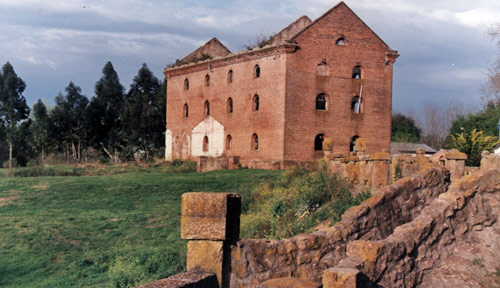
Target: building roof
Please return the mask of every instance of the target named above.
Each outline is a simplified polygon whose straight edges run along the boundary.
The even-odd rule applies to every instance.
[[[424,149],[426,155],[427,154],[433,154],[437,152],[436,150],[423,143],[411,143],[395,142],[391,142],[391,154],[414,154],[419,149]]]
[[[175,64],[178,65],[188,64],[192,62],[196,62],[200,60],[204,60],[213,58],[218,57],[224,57],[229,55],[232,52],[227,48],[216,38],[213,38],[202,46],[197,49]]]
[[[307,16],[302,16],[293,22],[278,33],[270,38],[271,44],[261,48],[257,47],[251,50],[239,52],[233,55],[217,38],[213,38],[204,45],[200,47],[184,58],[173,66],[167,68],[164,70],[175,70],[182,67],[180,66],[194,65],[212,61],[216,59],[218,60],[228,58],[262,50],[278,47],[284,45],[294,45],[294,39],[314,25],[328,14],[340,7],[346,7],[356,17],[386,46],[389,51],[390,55],[397,57],[399,55],[397,51],[392,49],[358,16],[342,1],[312,22]],[[219,53],[214,53],[217,49]],[[209,58],[205,58],[204,56],[210,56]]]

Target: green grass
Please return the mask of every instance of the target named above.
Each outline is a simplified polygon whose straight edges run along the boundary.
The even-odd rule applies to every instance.
[[[186,252],[186,242],[180,239],[180,197],[182,193],[194,191],[236,191],[245,199],[254,186],[265,180],[277,178],[281,171],[240,170],[236,171],[221,171],[206,173],[165,173],[159,168],[133,170],[131,174],[112,167],[112,175],[79,177],[75,176],[55,177],[8,177],[0,172],[0,205],[10,203],[0,208],[0,287],[106,287],[136,285],[167,277],[184,269]],[[83,168],[76,175],[93,175]]]

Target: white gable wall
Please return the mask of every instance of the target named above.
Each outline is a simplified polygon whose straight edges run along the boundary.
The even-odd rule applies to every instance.
[[[195,157],[203,156],[214,157],[220,156],[224,151],[224,126],[212,117],[208,116],[196,126],[192,129],[192,146],[191,155]],[[206,135],[209,140],[209,145],[207,153],[203,151],[203,140]]]

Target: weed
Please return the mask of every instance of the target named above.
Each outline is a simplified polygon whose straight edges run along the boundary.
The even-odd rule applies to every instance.
[[[486,267],[485,266],[483,262],[484,261],[483,258],[478,257],[474,258],[471,262],[471,265],[478,266],[482,268]]]

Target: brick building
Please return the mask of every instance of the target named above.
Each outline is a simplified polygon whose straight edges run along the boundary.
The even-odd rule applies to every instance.
[[[323,156],[322,149],[323,138],[332,138],[334,143],[333,151],[347,154],[354,149],[357,137],[366,138],[366,152],[390,151],[393,64],[399,55],[385,43],[344,3],[341,2],[313,22],[305,15],[271,38],[265,47],[233,54],[215,38],[193,52],[174,66],[165,69],[164,74],[168,80],[167,96],[166,159],[193,159],[201,156],[216,157],[240,157],[241,165],[258,168],[284,168],[298,162],[307,163]]]

